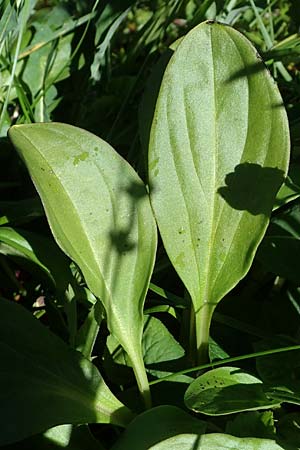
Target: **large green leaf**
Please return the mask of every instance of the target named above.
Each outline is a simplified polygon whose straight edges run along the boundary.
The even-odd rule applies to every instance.
[[[191,296],[196,316],[197,342],[200,360],[202,353],[206,353],[208,329],[212,313],[218,301],[224,297],[248,271],[259,243],[266,229],[276,194],[286,174],[289,156],[289,134],[287,118],[278,89],[256,51],[244,36],[232,28],[210,21],[193,28],[181,42],[171,58],[164,75],[157,103],[151,131],[149,150],[149,176],[152,203],[162,238],[169,257]]]
[[[149,448],[149,450],[170,450],[168,449],[177,450],[224,450],[296,450],[296,447],[290,446],[283,443],[283,447],[274,440],[255,438],[241,438],[232,436],[225,434],[214,433],[200,436],[196,434],[182,434],[168,439],[160,443]]]
[[[8,444],[20,440],[54,426],[69,423],[76,424],[92,422],[111,423],[118,425],[125,426],[132,418],[131,412],[113,395],[100,375],[97,368],[80,354],[69,347],[61,340],[53,334],[20,305],[1,299],[0,304],[0,350],[1,358],[0,381],[0,418],[1,424],[0,445]]]
[[[41,198],[53,233],[59,245],[80,267],[91,290],[103,303],[106,310],[109,329],[129,355],[136,373],[141,391],[148,390],[142,359],[141,342],[143,327],[143,304],[153,267],[156,248],[156,227],[145,186],[131,167],[104,141],[88,132],[65,124],[52,123],[16,126],[11,128],[9,135],[27,166]]]
[[[135,450],[147,450],[154,447],[162,441],[182,433],[196,433],[200,435],[204,433],[206,429],[206,422],[195,419],[184,411],[176,407],[168,405],[164,405],[151,409],[136,417],[126,429],[113,448],[113,450],[122,450],[126,449]],[[168,449],[174,449],[171,445]]]

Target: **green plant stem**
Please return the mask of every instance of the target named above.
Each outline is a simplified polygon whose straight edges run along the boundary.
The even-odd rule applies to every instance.
[[[209,360],[208,346],[209,338],[210,325],[214,308],[213,308],[211,304],[206,302],[195,314],[196,339],[197,353],[197,364],[206,364]]]
[[[193,365],[196,365],[198,361],[198,356],[196,339],[197,335],[196,328],[196,317],[193,305],[191,300],[190,298],[189,319],[189,358]],[[208,361],[204,361],[202,362],[206,362]]]
[[[300,350],[300,345],[293,346],[285,347],[275,349],[258,352],[243,355],[235,357],[227,358],[220,361],[199,365],[199,366],[183,370],[150,382],[149,385],[153,385],[165,381],[171,380],[179,375],[183,375],[189,373],[200,371],[206,369],[213,368],[231,363],[236,362],[243,360],[256,358],[270,355],[275,354],[283,353],[289,351]]]
[[[146,409],[150,409],[152,405],[151,395],[150,390],[149,383],[146,372],[143,359],[142,352],[127,352],[131,361],[135,376],[138,386],[140,392],[143,398]]]
[[[88,329],[86,333],[84,342],[82,348],[80,348],[81,353],[88,359],[92,360],[92,353],[95,342],[100,328],[99,323],[102,319],[100,317],[98,321],[95,317],[96,312],[95,314],[94,308],[89,314],[86,320],[90,321],[89,322]]]

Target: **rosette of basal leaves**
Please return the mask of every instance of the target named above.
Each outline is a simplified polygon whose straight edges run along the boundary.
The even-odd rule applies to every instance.
[[[63,251],[75,261],[82,271],[89,288],[102,302],[105,306],[109,330],[118,340],[130,357],[141,392],[149,404],[149,388],[142,357],[141,342],[143,327],[143,305],[153,267],[156,248],[156,226],[145,186],[131,166],[104,141],[88,132],[66,124],[50,123],[46,124],[18,125],[10,129],[9,136],[26,165],[43,203],[48,220],[54,236]]]
[[[276,194],[286,175],[289,157],[289,133],[286,113],[277,86],[254,48],[246,38],[234,29],[216,22],[208,21],[192,29],[180,43],[171,58],[165,72],[158,97],[151,131],[149,147],[149,180],[151,188],[151,201],[165,248],[172,263],[185,285],[191,297],[195,316],[195,321],[198,361],[203,362],[207,356],[208,334],[212,314],[217,304],[238,282],[249,270],[257,248],[266,230]]]

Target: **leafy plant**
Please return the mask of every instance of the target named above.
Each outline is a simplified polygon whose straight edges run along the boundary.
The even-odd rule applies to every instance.
[[[299,298],[297,262],[299,210],[298,163],[294,157],[287,177],[290,138],[286,112],[276,84],[247,36],[256,44],[283,91],[285,101],[297,87],[292,65],[297,59],[297,34],[289,41],[285,26],[291,26],[285,0],[278,0],[286,14],[276,15],[273,2],[224,1],[120,2],[95,2],[91,10],[84,0],[46,5],[5,2],[0,27],[1,73],[5,80],[2,91],[1,134],[12,124],[8,134],[26,168],[16,159],[8,142],[3,140],[2,160],[13,162],[13,184],[3,170],[3,188],[14,194],[12,199],[4,195],[0,201],[0,296],[0,321],[0,344],[5,363],[0,371],[1,423],[0,447],[14,450],[26,448],[115,449],[216,449],[223,448],[296,450],[299,395],[298,360],[292,356],[299,347],[298,303]],[[293,99],[288,104],[293,144],[297,143],[295,107]],[[243,31],[243,35],[233,28],[210,19],[216,18]],[[142,102],[137,106],[151,69]],[[106,137],[106,141],[79,126]],[[294,54],[286,60],[289,47]],[[156,54],[163,54],[156,65]],[[157,239],[157,225],[162,239]]]

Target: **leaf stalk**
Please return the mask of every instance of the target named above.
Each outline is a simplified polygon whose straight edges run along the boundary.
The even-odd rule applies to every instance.
[[[207,363],[209,360],[209,337],[210,327],[213,311],[214,309],[210,303],[205,302],[199,310],[195,312],[196,341],[197,351],[197,364],[199,365]]]

